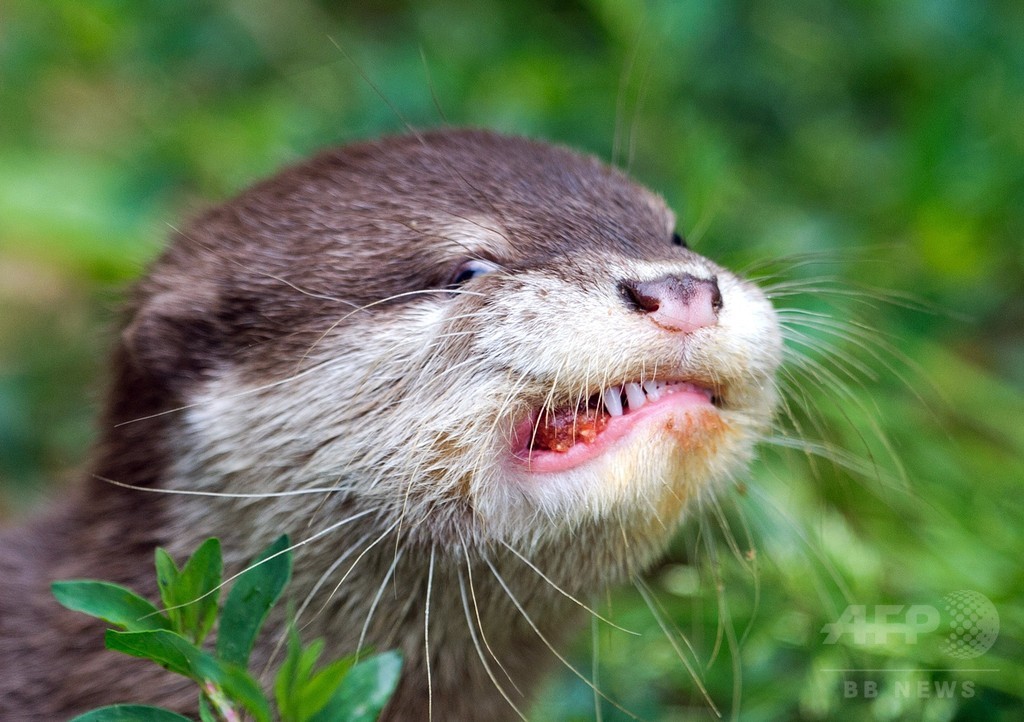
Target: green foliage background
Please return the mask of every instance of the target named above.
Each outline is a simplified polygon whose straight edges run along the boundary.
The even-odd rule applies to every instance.
[[[1020,719],[1024,702],[1024,462],[1024,5],[1018,2],[880,1],[560,2],[478,0],[351,2],[6,0],[0,17],[0,512],[18,518],[73,478],[86,453],[117,299],[181,217],[322,146],[415,126],[478,125],[565,142],[617,162],[668,199],[695,249],[729,265],[804,283],[805,293],[779,298],[779,304],[851,321],[836,333],[802,326],[793,350],[824,365],[796,376],[795,411],[787,432],[824,445],[826,461],[769,444],[748,480],[724,490],[688,525],[671,559],[650,576],[651,589],[694,648],[711,697],[723,712],[747,719]],[[709,718],[702,697],[636,592],[609,596],[616,619],[644,636],[598,629],[600,688],[644,719]],[[982,592],[998,609],[1002,628],[994,648],[977,660],[957,661],[925,641],[826,645],[820,630],[849,604],[934,604],[959,588]],[[567,671],[555,680],[536,713],[537,719],[593,719],[593,693]],[[973,682],[970,696],[906,695],[901,683]],[[845,698],[843,680],[878,682],[879,696]],[[589,674],[592,663],[586,638],[572,660]],[[603,720],[625,717],[603,702]]]

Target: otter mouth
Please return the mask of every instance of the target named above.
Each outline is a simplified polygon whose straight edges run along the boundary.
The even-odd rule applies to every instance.
[[[643,423],[658,419],[667,421],[670,431],[681,416],[714,411],[720,404],[719,396],[709,387],[692,382],[679,380],[635,382],[609,387],[592,395],[584,402],[543,411],[537,410],[516,426],[513,443],[513,456],[533,472],[552,472],[568,470],[600,455]]]

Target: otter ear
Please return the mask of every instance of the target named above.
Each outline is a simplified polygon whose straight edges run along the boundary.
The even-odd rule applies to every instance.
[[[140,373],[174,387],[186,381],[198,379],[214,366],[218,350],[222,344],[217,323],[216,291],[210,286],[199,286],[194,282],[182,286],[189,291],[165,290],[143,296],[122,333],[121,343],[130,361]]]

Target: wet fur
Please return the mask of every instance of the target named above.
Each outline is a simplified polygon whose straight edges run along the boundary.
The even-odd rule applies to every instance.
[[[530,694],[585,611],[578,602],[639,573],[660,555],[688,504],[742,469],[771,420],[781,341],[773,310],[758,289],[669,241],[675,220],[659,198],[591,158],[543,144],[476,131],[446,131],[349,146],[289,169],[197,219],[176,237],[131,297],[91,474],[74,499],[31,526],[5,532],[1,542],[0,645],[0,718],[53,719],[113,701],[145,701],[188,710],[195,694],[146,665],[102,650],[102,626],[59,608],[47,589],[51,579],[95,576],[152,593],[152,548],[160,544],[183,556],[209,535],[220,536],[233,571],[279,533],[313,541],[298,548],[293,592],[308,637],[325,636],[332,654],[350,652],[360,644],[402,649],[407,665],[387,719],[507,720],[528,709]],[[663,374],[698,379],[719,388],[725,403],[716,417],[651,433],[650,443],[621,447],[594,469],[573,469],[555,483],[536,481],[504,453],[513,425],[530,410],[574,403],[606,385]],[[718,277],[725,303],[719,327],[681,343],[646,321],[621,299],[619,280],[655,278],[668,272]],[[489,260],[500,269],[457,290],[447,288],[453,272],[468,257]],[[234,496],[194,496],[123,489],[108,480],[153,490],[201,492]],[[262,499],[267,492],[308,492]]]

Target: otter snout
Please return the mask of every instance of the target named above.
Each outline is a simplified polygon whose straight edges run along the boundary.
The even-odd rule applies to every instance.
[[[719,311],[724,305],[716,277],[698,278],[688,274],[677,275],[671,274],[657,279],[646,281],[623,281],[620,286],[627,302],[641,312],[647,314],[653,322],[666,330],[683,333],[690,333],[699,329],[717,324]]]

